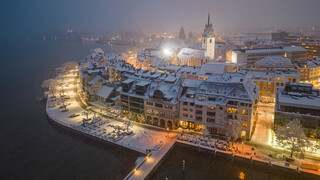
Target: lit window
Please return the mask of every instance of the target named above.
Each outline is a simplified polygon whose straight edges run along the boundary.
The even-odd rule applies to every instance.
[[[247,123],[242,123],[242,125],[241,123],[242,127],[247,127]]]
[[[242,112],[243,115],[248,115],[248,110],[243,109]]]
[[[203,101],[206,99],[204,96],[203,97],[199,97],[198,100]]]
[[[237,113],[237,109],[235,108],[227,108],[227,112],[230,113]]]
[[[215,109],[217,107],[215,106],[207,106],[208,109]]]

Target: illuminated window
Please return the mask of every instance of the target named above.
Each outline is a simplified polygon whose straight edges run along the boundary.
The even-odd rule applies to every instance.
[[[215,109],[217,107],[215,106],[207,106],[208,109]]]
[[[230,113],[237,113],[237,109],[235,108],[227,108],[227,112]]]
[[[202,97],[198,97],[198,100],[203,101],[206,99],[204,96]]]
[[[248,115],[248,110],[244,110],[243,108],[242,113],[244,115]]]
[[[242,127],[247,127],[247,123],[242,123],[242,125],[241,123]]]

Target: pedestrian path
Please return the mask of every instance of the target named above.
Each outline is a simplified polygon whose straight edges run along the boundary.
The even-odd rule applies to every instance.
[[[136,180],[140,180],[145,179],[148,175],[153,169],[167,153],[173,146],[176,141],[176,138],[171,136],[157,151],[152,151],[152,153],[150,157],[139,167],[133,170],[125,179]]]

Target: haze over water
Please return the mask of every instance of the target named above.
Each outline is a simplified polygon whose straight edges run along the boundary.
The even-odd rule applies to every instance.
[[[41,95],[42,91],[41,86],[41,82],[45,79],[49,78],[52,70],[67,61],[78,61],[87,55],[90,49],[101,46],[102,45],[90,42],[72,41],[56,41],[30,40],[21,39],[13,41],[1,41],[1,49],[0,54],[1,62],[0,81],[1,85],[0,92],[0,97],[1,101],[0,106],[0,140],[1,144],[0,153],[0,175],[1,179],[86,179],[93,178],[98,179],[110,177],[117,179],[121,179],[134,167],[135,161],[139,154],[127,150],[110,144],[102,144],[62,129],[49,121],[45,113],[45,107],[44,103],[35,103],[35,97]],[[104,48],[105,51],[121,51],[126,48],[118,47],[110,48]]]

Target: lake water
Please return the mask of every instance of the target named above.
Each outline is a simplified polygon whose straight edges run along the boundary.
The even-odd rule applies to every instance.
[[[46,117],[44,103],[35,103],[35,97],[42,95],[41,82],[45,79],[49,78],[53,69],[68,61],[78,61],[89,53],[90,49],[103,46],[92,42],[70,41],[52,41],[16,39],[15,40],[0,41],[0,60],[1,64],[0,77],[0,141],[1,145],[0,152],[0,175],[1,179],[121,179],[127,175],[134,167],[136,159],[141,154],[113,145],[107,144],[103,144],[68,131],[54,125]],[[112,47],[101,47],[107,52],[120,52],[128,48],[123,46],[120,47],[114,46]]]
[[[213,151],[198,150],[198,148],[183,144],[177,143],[161,162],[157,168],[153,170],[147,180],[162,180],[166,178],[177,180],[200,180],[204,179],[209,180],[313,180],[320,179],[318,176],[304,173],[299,173],[294,170],[290,170],[285,168],[280,168],[276,166],[272,166],[270,167],[266,164],[253,162],[253,163],[248,162],[248,160],[238,159],[234,159],[231,161],[230,155],[217,154],[215,158]],[[185,162],[185,172],[183,175],[183,159]]]

